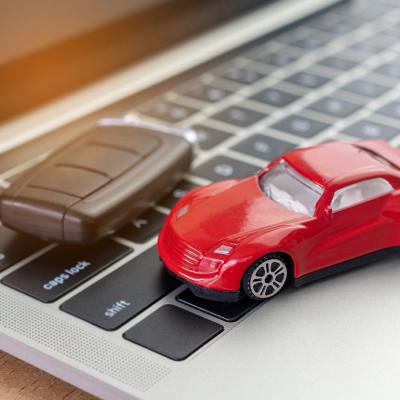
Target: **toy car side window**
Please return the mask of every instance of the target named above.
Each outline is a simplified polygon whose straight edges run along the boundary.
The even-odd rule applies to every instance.
[[[332,213],[366,201],[383,195],[393,190],[392,186],[389,182],[382,178],[375,178],[353,184],[340,189],[335,192],[331,204]]]

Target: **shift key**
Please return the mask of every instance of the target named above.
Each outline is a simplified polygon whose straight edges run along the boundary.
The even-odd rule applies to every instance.
[[[154,247],[132,260],[125,265],[105,277],[61,305],[61,309],[75,316],[101,328],[109,331],[117,329],[121,326],[179,286],[180,282],[168,274],[158,256],[157,249]]]
[[[2,283],[41,301],[47,303],[53,302],[59,298],[132,251],[127,247],[108,239],[106,239],[94,245],[82,247],[58,246],[12,273],[6,276],[2,281]]]

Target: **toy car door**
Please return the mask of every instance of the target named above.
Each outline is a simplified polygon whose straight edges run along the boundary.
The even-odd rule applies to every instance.
[[[382,178],[374,178],[362,181],[340,188],[335,191],[331,200],[327,217],[328,220],[324,227],[313,239],[313,244],[310,250],[310,264],[306,273],[311,272],[322,267],[336,264],[386,247],[390,244],[394,223],[393,219],[386,217],[383,212],[388,199],[393,189],[389,182]]]

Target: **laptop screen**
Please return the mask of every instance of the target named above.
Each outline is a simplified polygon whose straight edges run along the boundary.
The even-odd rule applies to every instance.
[[[212,0],[121,0],[115,1],[103,0],[61,1],[39,0],[34,2],[27,0],[16,1],[10,0],[2,0],[0,7],[0,121],[13,117],[91,82],[164,48],[227,19],[238,15],[266,1],[267,0],[225,0],[219,3]]]

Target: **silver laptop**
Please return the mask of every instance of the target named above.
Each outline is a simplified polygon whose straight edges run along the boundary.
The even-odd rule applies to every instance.
[[[0,188],[7,188],[13,179],[102,118],[136,115],[150,121],[196,129],[200,145],[191,170],[169,196],[102,244],[79,248],[50,244],[16,234],[0,225],[0,348],[5,351],[103,399],[387,399],[399,398],[400,264],[397,255],[379,258],[370,265],[296,289],[286,288],[280,296],[259,305],[245,301],[227,305],[196,299],[185,287],[166,274],[155,249],[158,232],[173,203],[191,189],[214,181],[250,175],[287,150],[331,140],[385,139],[396,146],[400,144],[400,4],[398,0],[363,0],[348,2],[332,0],[226,1],[125,1],[87,0],[80,2],[0,2]]]

